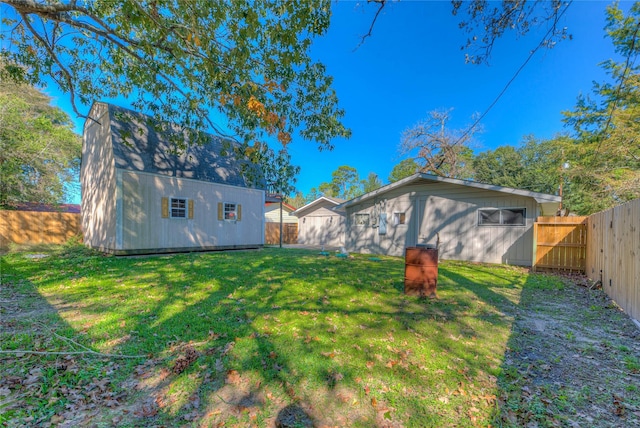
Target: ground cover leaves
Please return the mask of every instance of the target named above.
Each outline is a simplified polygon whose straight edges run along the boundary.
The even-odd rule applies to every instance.
[[[8,426],[32,423],[64,425],[99,423],[139,426],[157,425],[262,426],[293,422],[303,426],[448,426],[525,425],[549,426],[604,421],[602,425],[635,422],[637,354],[625,318],[614,317],[606,297],[573,287],[560,278],[530,274],[520,268],[441,262],[437,300],[423,300],[402,295],[403,259],[393,257],[340,259],[305,251],[269,249],[258,252],[217,253],[131,258],[115,258],[78,250],[66,257],[31,259],[13,253],[2,258],[1,321],[0,350],[81,351],[84,346],[96,352],[144,356],[137,359],[102,358],[95,355],[0,355],[5,371],[0,382],[0,410]],[[577,358],[550,352],[559,362],[543,358],[552,337],[557,341],[557,351],[573,342],[586,347],[574,350],[579,355],[592,354],[600,366],[617,363],[615,375],[602,381],[602,391],[581,390],[578,380],[561,389],[553,384],[562,365]],[[575,318],[609,326],[588,342],[580,328],[566,329],[556,315],[566,313],[571,307]],[[576,293],[587,292],[573,307],[565,298]],[[30,402],[21,401],[23,394],[39,391]],[[577,364],[569,372],[584,383]],[[598,415],[590,414],[589,405],[599,405]],[[50,334],[49,330],[74,341],[70,342]],[[540,332],[554,332],[540,341]]]

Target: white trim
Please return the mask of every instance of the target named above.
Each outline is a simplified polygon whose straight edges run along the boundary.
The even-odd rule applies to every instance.
[[[561,198],[558,196],[535,192],[494,185],[479,183],[471,181],[455,179],[421,173],[417,173],[391,184],[387,185],[368,193],[352,199],[338,205],[333,209],[344,209],[392,190],[403,186],[412,183],[422,180],[436,182],[441,182],[469,187],[534,198],[538,203],[549,202],[560,202]]]
[[[322,196],[315,200],[299,208],[292,212],[290,213],[297,216],[303,211],[305,211],[315,205],[323,201],[327,201],[335,206],[331,209],[334,209],[342,204],[346,203],[345,202],[339,201],[334,200],[328,197]]]
[[[479,227],[527,227],[527,207],[481,207],[476,210],[476,225]],[[502,210],[524,210],[523,220],[523,224],[504,224],[502,221]],[[488,211],[490,210],[497,211],[500,213],[500,223],[496,224],[480,224],[480,211]]]
[[[172,219],[177,219],[181,220],[184,219],[188,219],[189,215],[188,208],[188,198],[175,196],[170,196],[169,199],[169,218]],[[176,200],[180,200],[184,201],[184,211],[185,215],[183,216],[174,216],[173,213],[173,201]],[[179,207],[175,209],[181,209]]]
[[[238,210],[238,206],[239,204],[235,202],[231,202],[223,201],[223,221],[232,222],[237,222]],[[227,209],[227,205],[233,205],[234,207],[233,211],[229,211],[229,212],[233,212],[233,218],[226,218]]]
[[[116,169],[116,203],[115,210],[116,216],[115,229],[115,249],[119,250],[123,248],[123,229],[124,219],[123,212],[124,208],[123,197],[124,192],[123,187],[123,181],[122,172]]]

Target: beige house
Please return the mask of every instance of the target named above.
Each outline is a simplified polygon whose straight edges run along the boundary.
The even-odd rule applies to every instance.
[[[308,245],[321,245],[337,247],[345,244],[345,215],[344,210],[333,210],[345,200],[323,196],[298,209],[292,213],[298,217],[298,243]]]
[[[153,253],[219,249],[257,248],[263,246],[265,190],[251,186],[244,177],[242,163],[230,156],[221,155],[224,141],[211,135],[209,143],[202,145],[190,145],[181,153],[172,152],[171,136],[156,130],[151,124],[151,117],[105,103],[95,103],[85,124],[83,136],[82,161],[80,175],[82,195],[81,216],[85,243],[90,247],[117,254]]]
[[[533,257],[533,223],[539,215],[555,215],[560,202],[560,197],[546,194],[419,173],[336,206],[346,211],[346,228],[345,245],[348,251],[403,256],[406,247],[429,244],[439,245],[439,258],[458,260],[531,266]]]
[[[268,223],[280,223],[281,219],[282,218],[282,223],[291,224],[298,224],[298,217],[292,214],[297,209],[292,206],[282,202],[282,215],[281,217],[280,210],[280,202],[265,202],[265,221]]]
[[[296,208],[278,200],[272,201],[268,200],[265,204],[265,244],[272,245],[281,244],[293,244],[297,243],[298,233],[298,218],[292,214]],[[281,238],[282,231],[282,240]]]

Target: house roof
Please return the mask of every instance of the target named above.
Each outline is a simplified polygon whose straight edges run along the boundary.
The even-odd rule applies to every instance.
[[[303,206],[292,212],[293,215],[299,216],[303,212],[308,210],[324,202],[327,202],[334,205],[333,209],[334,209],[346,201],[343,199],[325,196],[321,196],[315,200]]]
[[[23,211],[46,212],[76,213],[81,213],[81,206],[77,204],[52,204],[32,203],[28,202],[26,203],[18,203],[11,206],[11,210]]]
[[[261,177],[258,169],[247,161],[237,159],[231,155],[222,155],[225,151],[229,152],[233,145],[238,145],[231,140],[208,134],[205,134],[208,140],[205,144],[187,143],[186,149],[176,152],[173,142],[180,131],[176,127],[168,132],[153,126],[153,119],[141,113],[106,103],[108,108],[115,166],[123,170],[136,171],[236,186],[265,188],[261,179],[247,180],[246,172],[255,177]]]
[[[442,177],[429,174],[417,173],[413,175],[360,196],[340,204],[336,209],[343,209],[357,204],[403,186],[411,184],[418,184],[422,183],[427,184],[439,183],[439,182],[504,193],[533,198],[539,203],[560,203],[561,197],[553,195],[494,185],[480,183],[472,181]]]
[[[296,208],[288,204],[283,202],[282,204],[283,208],[288,210],[291,212],[295,211],[296,209]],[[269,201],[265,202],[265,204],[266,206],[275,205],[279,206],[280,202],[274,202]]]

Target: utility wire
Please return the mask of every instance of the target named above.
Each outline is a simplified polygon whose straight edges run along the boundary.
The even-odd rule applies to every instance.
[[[529,63],[533,56],[543,45],[553,31],[555,31],[557,23],[572,3],[572,1],[569,1],[561,12],[557,16],[554,21],[554,23],[544,36],[537,46],[532,50],[527,58],[524,62],[518,69],[513,76],[507,83],[502,90],[494,100],[482,114],[478,118],[458,139],[453,145],[457,144],[465,138],[482,120],[497,103],[527,64]]]

